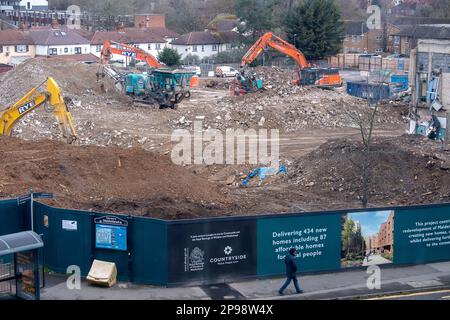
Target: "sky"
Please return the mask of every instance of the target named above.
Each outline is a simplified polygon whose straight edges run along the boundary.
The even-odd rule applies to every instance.
[[[349,213],[348,215],[352,220],[357,221],[361,224],[363,237],[372,235],[378,232],[381,224],[387,220],[391,211],[379,211],[363,212]]]

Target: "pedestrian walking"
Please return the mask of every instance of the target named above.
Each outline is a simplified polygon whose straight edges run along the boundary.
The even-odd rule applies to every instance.
[[[286,274],[287,278],[285,282],[281,288],[279,290],[279,294],[282,295],[284,294],[284,290],[288,287],[291,281],[293,281],[297,294],[303,293],[303,292],[300,287],[296,274],[298,268],[295,260],[296,254],[296,250],[295,248],[291,248],[288,255],[286,255],[284,260],[286,267]]]

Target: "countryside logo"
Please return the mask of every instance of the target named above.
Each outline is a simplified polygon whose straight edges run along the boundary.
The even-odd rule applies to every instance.
[[[226,246],[228,247],[225,247],[224,252],[226,255],[230,255],[232,252],[232,248],[230,246]]]
[[[235,255],[231,255],[233,251],[232,247],[230,246],[226,246],[223,251],[226,255],[221,257],[216,257],[209,259],[210,264],[224,265],[235,264],[247,259],[247,258],[246,254]]]

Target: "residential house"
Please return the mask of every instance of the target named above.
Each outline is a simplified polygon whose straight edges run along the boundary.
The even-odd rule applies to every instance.
[[[388,9],[388,13],[395,16],[400,16],[404,17],[409,16],[414,16],[416,13],[417,4],[415,3],[400,3]]]
[[[0,0],[0,13],[8,15],[9,14],[14,11],[18,9],[20,4],[20,0]]]
[[[393,40],[388,35],[399,31],[399,28],[390,24],[386,24],[386,27],[382,29],[372,30],[368,29],[366,21],[344,21],[344,25],[345,35],[343,43],[343,53],[384,53],[390,45],[389,41]]]
[[[207,29],[213,32],[218,32],[237,31],[240,21],[235,15],[221,14],[217,16],[208,24]]]
[[[238,33],[233,31],[221,32],[204,31],[202,32],[191,32],[180,37],[172,42],[172,47],[181,55],[183,59],[190,55],[196,56],[200,59],[212,56],[225,51],[229,51],[236,47],[240,46],[241,42],[241,37]]]
[[[156,57],[162,49],[169,45],[164,38],[159,36],[147,29],[141,28],[127,28],[119,31],[99,31],[95,32],[90,42],[90,51],[94,56],[100,57],[104,42],[107,40],[119,43],[129,44],[139,48]],[[112,59],[125,61],[124,56],[113,56]]]
[[[27,59],[34,58],[36,54],[36,47],[28,32],[17,30],[2,30],[0,33],[0,64],[6,64],[15,65],[19,64]]]
[[[84,55],[88,59],[93,59],[90,56],[90,42],[74,31],[66,28],[53,28],[52,27],[39,29],[40,28],[29,30],[29,34],[36,46],[36,56],[43,56],[52,57],[57,56],[71,56]],[[83,57],[78,57],[77,60],[81,59]]]
[[[409,56],[412,49],[416,48],[419,39],[448,39],[448,31],[450,27],[450,24],[438,24],[434,25],[428,24],[423,25],[412,25],[402,26],[398,32],[392,35],[394,45],[394,49],[396,53],[404,54]]]
[[[179,34],[171,30],[166,28],[165,15],[161,14],[136,14],[134,20],[134,28],[146,30],[162,38],[169,44],[180,36]],[[126,31],[129,28],[125,28]]]
[[[37,11],[44,11],[48,10],[48,1],[46,0],[21,0],[20,3],[20,10]]]

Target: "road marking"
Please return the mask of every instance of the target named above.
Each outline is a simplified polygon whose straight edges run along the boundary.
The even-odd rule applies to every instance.
[[[409,297],[426,295],[442,293],[450,293],[450,290],[442,290],[438,291],[433,291],[414,293],[410,294],[398,295],[394,295],[390,296],[373,298],[367,299],[365,300],[382,300],[400,298],[404,298]]]
[[[407,282],[407,284],[414,288],[422,288],[434,286],[438,286],[443,285],[442,283],[436,280],[427,280],[425,281],[415,281]]]

